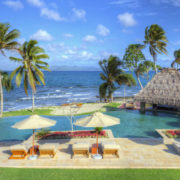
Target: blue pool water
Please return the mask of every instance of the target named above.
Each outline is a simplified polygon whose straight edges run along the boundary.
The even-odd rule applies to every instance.
[[[173,114],[163,113],[159,113],[156,115],[151,114],[153,113],[148,112],[145,114],[141,114],[137,111],[127,111],[123,110],[121,111],[117,111],[107,112],[106,114],[114,116],[120,118],[121,123],[118,125],[110,127],[105,128],[107,129],[111,129],[115,137],[137,137],[141,138],[143,137],[147,138],[158,137],[160,136],[155,132],[155,129],[164,129],[168,128],[175,129],[179,128],[180,130],[180,116]],[[23,140],[27,139],[31,134],[32,136],[32,130],[18,130],[10,127],[17,122],[22,120],[28,117],[29,116],[21,116],[19,117],[8,117],[1,119],[0,120],[0,141],[7,140]],[[57,121],[56,125],[55,126],[50,128],[50,130],[56,131],[60,131],[71,130],[70,121],[66,118],[68,117],[56,116],[44,116]],[[75,130],[92,129],[94,128],[92,128],[91,128],[74,127]],[[77,119],[84,116],[79,116],[74,119]]]

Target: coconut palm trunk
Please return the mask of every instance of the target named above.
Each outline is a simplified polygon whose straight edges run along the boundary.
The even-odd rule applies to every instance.
[[[34,112],[35,104],[34,92],[32,90],[32,112]]]
[[[1,104],[1,108],[0,117],[4,116],[3,115],[3,91],[2,82],[2,78],[3,78],[1,74],[0,75],[0,94]]]
[[[110,92],[110,98],[112,103],[114,99],[113,98],[113,94],[114,93]]]
[[[143,87],[139,77],[137,77],[137,79],[140,85],[141,89],[143,89]]]
[[[155,72],[157,75],[157,68],[156,64],[157,60],[157,57],[156,52],[153,56],[154,66]]]

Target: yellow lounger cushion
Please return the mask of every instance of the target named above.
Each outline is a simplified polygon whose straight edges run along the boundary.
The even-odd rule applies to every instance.
[[[21,145],[14,145],[10,147],[10,150],[23,150],[27,152],[28,150],[26,145],[19,144]]]
[[[57,145],[53,144],[42,144],[44,145],[39,145],[39,150],[55,150],[53,151],[57,150]]]
[[[104,149],[119,149],[120,148],[119,145],[114,142],[108,142],[110,143],[106,142],[108,143],[102,143],[103,150]]]
[[[76,143],[72,145],[72,149],[75,150],[76,149],[81,150],[88,149],[89,151],[89,143]]]

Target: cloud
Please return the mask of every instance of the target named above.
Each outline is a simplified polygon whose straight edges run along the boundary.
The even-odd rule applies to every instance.
[[[135,19],[134,18],[133,14],[131,13],[125,12],[127,13],[120,14],[117,16],[118,20],[125,26],[128,27],[135,26],[137,23]]]
[[[44,2],[41,0],[27,0],[28,3],[33,5],[37,7],[43,7],[44,6]]]
[[[136,8],[140,6],[139,1],[137,0],[114,0],[116,1],[112,1],[108,4],[113,5],[124,6],[132,8]]]
[[[158,4],[165,3],[163,4],[168,4],[178,7],[180,7],[180,0],[151,0],[153,3]]]
[[[159,13],[155,12],[147,12],[143,13],[137,13],[136,16],[155,16]]]
[[[34,34],[31,36],[31,39],[34,39],[42,41],[49,41],[53,40],[53,37],[45,30],[39,29],[41,30],[39,30]]]
[[[176,32],[180,32],[180,29],[176,28],[174,28],[173,31]]]
[[[62,35],[66,38],[72,38],[73,36],[73,35],[69,33],[66,33]]]
[[[87,35],[82,39],[86,42],[95,42],[97,40],[95,36],[91,35]]]
[[[8,6],[16,10],[21,9],[25,8],[24,7],[24,6],[20,0],[7,0],[3,2],[3,4]]]
[[[102,36],[106,36],[110,34],[110,30],[108,28],[101,24],[100,23],[97,27],[96,31],[98,32],[96,33]]]
[[[72,9],[73,13],[73,19],[76,20],[86,20],[86,11],[82,9],[78,9],[74,8]]]
[[[41,11],[41,16],[45,17],[49,19],[51,19],[57,21],[64,21],[65,19],[66,18],[61,17],[59,13],[57,11],[46,8],[42,8]]]

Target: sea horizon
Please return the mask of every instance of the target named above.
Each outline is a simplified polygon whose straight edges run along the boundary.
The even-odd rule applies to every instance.
[[[102,82],[99,75],[100,71],[52,71],[50,72],[44,72],[46,85],[37,86],[37,91],[35,95],[35,105],[36,107],[59,106],[65,103],[79,102],[86,103],[90,103],[99,101],[99,98],[96,97],[99,96],[99,86]],[[15,110],[28,109],[32,107],[32,94],[29,87],[28,96],[24,92],[23,84],[18,88],[13,80],[14,89],[10,92],[4,91],[4,111],[11,111]],[[133,96],[140,91],[140,87],[137,81],[137,86],[127,87],[124,85],[119,88],[114,94],[114,97]],[[150,72],[150,78],[149,80],[142,78],[142,84],[145,85],[151,78],[154,72]]]

